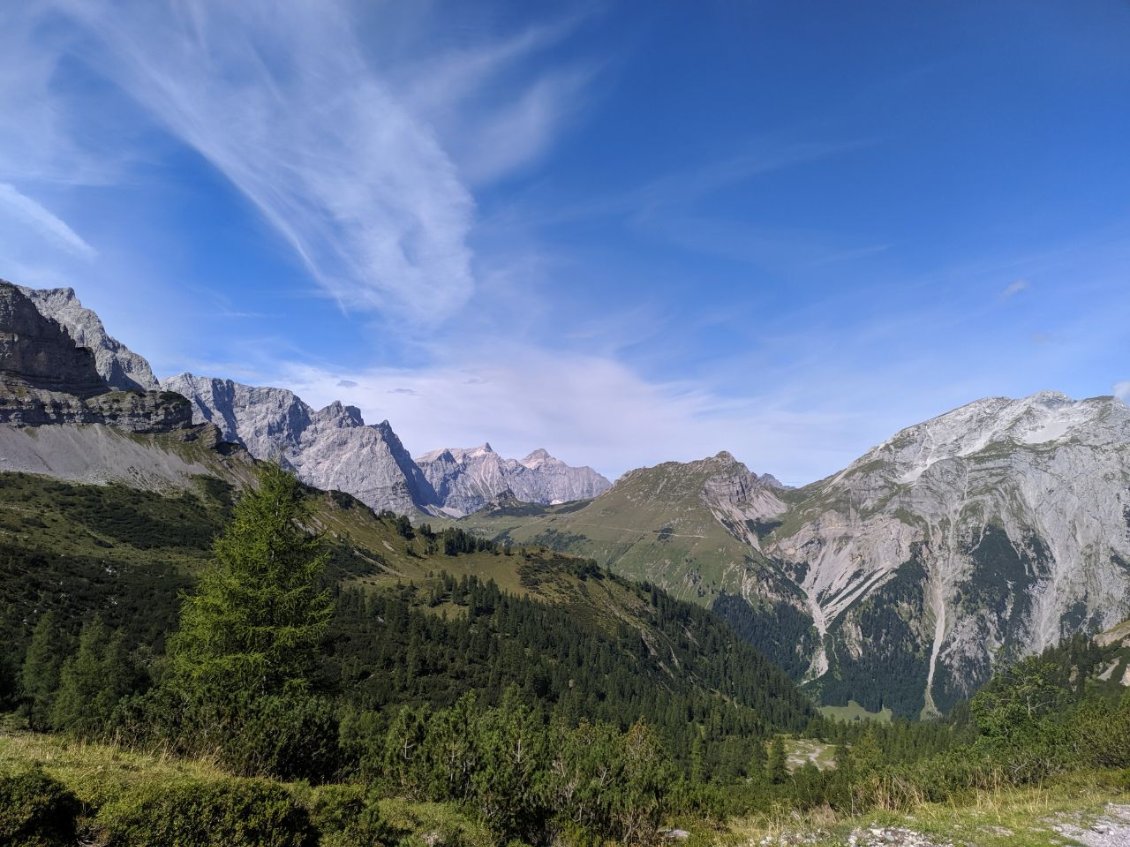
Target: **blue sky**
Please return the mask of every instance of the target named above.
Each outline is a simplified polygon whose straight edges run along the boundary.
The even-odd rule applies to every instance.
[[[729,450],[753,468],[798,485],[834,471],[897,429],[980,397],[1055,389],[1078,397],[1130,393],[1130,9],[1125,2],[647,2],[589,3],[107,2],[60,0],[5,9],[0,53],[0,277],[36,287],[68,285],[163,376],[185,371],[292,388],[315,406],[337,399],[360,406],[369,422],[389,419],[411,452],[490,441],[499,452],[519,456],[536,447],[615,476],[631,467]]]

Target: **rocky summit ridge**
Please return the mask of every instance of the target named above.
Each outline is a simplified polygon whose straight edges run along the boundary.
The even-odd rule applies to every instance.
[[[807,489],[763,547],[767,555],[795,574],[818,637],[808,675],[816,679],[831,673],[858,686],[885,661],[904,664],[909,692],[919,688],[926,712],[946,707],[984,681],[994,663],[1045,649],[1076,631],[1101,631],[1130,615],[1130,408],[1111,396],[1075,401],[1058,393],[1044,392],[1022,399],[988,398],[901,431],[838,474]],[[877,614],[879,607],[897,614]]]
[[[374,509],[410,513],[440,506],[434,492],[386,420],[376,425],[366,425],[358,408],[335,402],[317,411],[286,389],[253,387],[228,380],[196,376],[186,373],[161,382],[164,388],[189,398],[195,421],[216,424],[225,439],[243,445],[255,458],[274,460],[293,470],[304,482],[325,490],[340,490],[352,494]]]
[[[376,510],[387,509],[405,514],[417,512],[458,516],[482,507],[507,490],[525,502],[546,503],[594,496],[609,486],[609,482],[590,468],[572,468],[540,450],[520,462],[499,457],[488,445],[467,450],[441,449],[413,461],[387,420],[375,425],[366,425],[358,408],[335,402],[317,411],[286,389],[247,386],[230,380],[183,374],[163,381],[161,386],[190,399],[194,421],[214,423],[226,439],[243,445],[256,458],[278,460],[307,483],[323,489],[346,491]]]
[[[131,391],[157,391],[160,387],[147,361],[107,333],[101,320],[96,313],[82,306],[72,288],[38,289],[14,286],[32,302],[41,314],[57,322],[67,333],[77,347],[89,349],[93,355],[96,369],[103,379],[112,389]]]
[[[108,334],[98,315],[83,306],[71,288],[37,290],[0,282],[10,331],[6,342],[0,417],[4,422],[29,425],[53,423],[102,423],[133,432],[168,431],[207,424],[215,427],[214,437],[244,446],[254,458],[278,460],[307,483],[323,489],[346,491],[377,510],[463,514],[471,501],[460,493],[457,505],[445,503],[401,443],[388,421],[367,426],[358,408],[335,402],[317,411],[286,389],[248,386],[228,380],[184,374],[159,382],[145,359]],[[540,450],[519,464],[507,459],[496,490],[478,480],[485,502],[508,489],[535,502],[554,502],[597,493],[609,483],[589,468],[572,469]],[[474,472],[460,469],[458,490]]]
[[[612,486],[608,480],[590,467],[572,467],[551,455],[544,449],[537,449],[521,460],[503,458],[487,443],[475,448],[446,448],[418,456],[415,460],[436,493],[445,514],[463,516],[484,508],[505,491],[520,501],[548,505],[596,497]]]
[[[108,383],[99,371],[96,356],[89,348],[78,346],[60,323],[42,314],[25,290],[6,282],[0,282],[0,423],[21,427],[31,427],[54,424],[102,424],[133,432],[165,432],[190,428],[192,412],[183,397],[159,391],[122,390]]]

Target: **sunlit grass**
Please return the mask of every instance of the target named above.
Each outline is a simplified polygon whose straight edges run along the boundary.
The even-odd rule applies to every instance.
[[[61,736],[45,735],[27,732],[1,732],[0,737],[0,767],[38,767],[70,788],[80,800],[92,807],[97,807],[137,785],[148,782],[184,779],[221,779],[225,776],[214,764],[201,760],[189,760],[166,755],[136,752],[117,746],[69,740]]]
[[[826,845],[844,845],[853,831],[884,827],[903,827],[923,834],[938,842],[975,844],[979,847],[1043,847],[1072,843],[1053,829],[1056,823],[1074,822],[1086,825],[1102,814],[1107,803],[1130,803],[1130,788],[1121,784],[1117,775],[1106,772],[1076,773],[1040,787],[1005,788],[982,792],[946,803],[923,803],[903,812],[877,811],[857,816],[843,815],[825,807],[801,813],[782,805],[764,813],[733,820],[715,842],[720,847],[777,843],[782,836],[807,836],[805,844]]]

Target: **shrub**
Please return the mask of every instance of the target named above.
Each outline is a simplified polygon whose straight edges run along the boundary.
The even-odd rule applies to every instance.
[[[189,780],[146,785],[136,788],[100,810],[97,820],[106,847],[313,847],[317,840],[308,815],[281,786],[257,779],[231,779],[212,782]]]
[[[248,703],[236,718],[236,730],[222,745],[221,758],[232,770],[245,775],[262,775],[285,779],[301,778],[316,782],[325,781],[334,775],[339,766],[340,754],[338,743],[339,727],[332,703],[323,699],[300,694],[261,697]]]
[[[57,845],[70,845],[75,843],[76,818],[81,811],[81,804],[63,785],[40,771],[0,772],[0,844],[16,847],[53,847]]]
[[[369,847],[396,843],[402,833],[391,826],[382,818],[374,795],[367,795],[361,785],[326,785],[313,790],[305,803],[312,823],[321,835],[320,847]]]
[[[1075,714],[1072,726],[1072,734],[1086,763],[1094,766],[1112,768],[1125,768],[1130,766],[1130,695],[1126,695],[1120,704],[1102,700],[1093,700],[1083,703]]]

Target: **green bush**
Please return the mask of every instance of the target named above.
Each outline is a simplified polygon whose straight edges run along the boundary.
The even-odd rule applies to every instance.
[[[1086,764],[1107,768],[1130,768],[1130,695],[1126,695],[1120,703],[1097,699],[1084,702],[1075,713],[1072,723],[1072,735]]]
[[[374,795],[367,794],[363,786],[334,784],[313,789],[305,803],[312,823],[321,835],[320,847],[370,847],[395,844],[404,833],[393,828],[382,818]]]
[[[70,845],[75,843],[76,818],[81,811],[81,804],[63,785],[40,771],[30,770],[21,772],[0,772],[0,844],[16,847],[53,847],[57,845]]]
[[[188,780],[147,785],[135,789],[100,810],[97,821],[105,847],[312,847],[318,842],[307,813],[283,787],[258,779],[230,779],[216,782]]]
[[[338,744],[339,726],[333,705],[326,700],[301,694],[260,697],[246,704],[235,718],[236,730],[222,745],[221,757],[225,765],[240,774],[272,776],[281,779],[306,779],[316,783],[332,778],[340,765],[340,752]]]
[[[339,729],[335,706],[328,700],[301,693],[215,701],[186,697],[167,686],[159,686],[141,697],[127,698],[120,706],[116,716],[118,726],[125,736],[143,744],[162,744],[184,756],[216,756],[225,769],[239,776],[261,776],[288,780],[303,779],[316,783],[325,782],[337,773],[342,759],[338,743]]]

